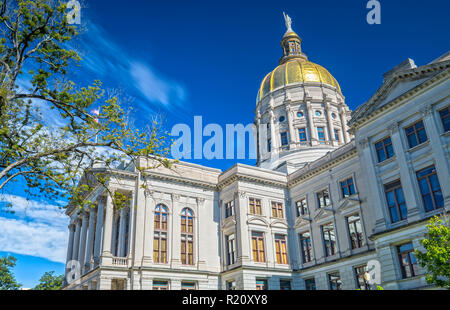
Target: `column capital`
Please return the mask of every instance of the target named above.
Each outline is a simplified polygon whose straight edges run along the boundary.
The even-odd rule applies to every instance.
[[[246,192],[242,191],[238,191],[234,193],[235,198],[238,199],[242,199],[246,198],[247,194]]]
[[[365,149],[366,148],[369,146],[370,142],[369,138],[365,137],[367,138],[364,138],[359,141],[358,142],[361,148]]]
[[[433,110],[431,105],[426,105],[426,106],[420,109],[420,114],[421,112],[422,117],[426,117],[430,115],[431,115]]]
[[[204,203],[206,199],[203,197],[196,197],[196,201],[198,206],[203,206]]]
[[[399,130],[399,123],[397,122],[395,122],[387,126],[388,130],[390,133],[392,135],[398,132]]]

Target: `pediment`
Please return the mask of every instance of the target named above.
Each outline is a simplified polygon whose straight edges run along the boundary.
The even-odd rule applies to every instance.
[[[444,70],[450,65],[450,61],[445,61],[444,63],[432,64],[405,70],[400,70],[397,72],[390,74],[379,88],[369,100],[353,112],[352,118],[349,124],[350,126],[367,117],[374,112],[379,110],[385,106],[423,84]]]
[[[269,226],[269,224],[264,218],[256,217],[252,217],[247,220],[247,224],[259,225],[264,226]]]
[[[345,198],[343,202],[338,206],[337,211],[341,213],[346,211],[347,210],[352,208],[356,205],[358,205],[362,202],[359,199],[355,198]]]
[[[227,229],[225,228],[231,227],[235,225],[236,225],[236,221],[234,217],[234,216],[227,218],[222,221],[222,229]]]
[[[295,229],[300,228],[305,226],[309,226],[311,219],[308,217],[300,217],[296,219],[294,226]]]
[[[314,217],[315,222],[316,221],[327,218],[331,216],[333,216],[333,211],[325,208],[323,208],[319,210]]]
[[[289,229],[288,228],[288,226],[285,220],[276,219],[271,222],[270,227],[277,228]]]

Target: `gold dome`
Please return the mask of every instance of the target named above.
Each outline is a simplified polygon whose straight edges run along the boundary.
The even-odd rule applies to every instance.
[[[278,88],[286,86],[290,84],[299,83],[304,83],[313,82],[325,84],[336,88],[337,91],[341,93],[341,90],[339,85],[335,78],[323,67],[302,58],[296,58],[281,64],[271,72],[263,79],[257,97],[257,102],[259,102],[265,95]]]

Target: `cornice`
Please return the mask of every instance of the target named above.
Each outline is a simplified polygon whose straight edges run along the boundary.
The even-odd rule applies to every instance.
[[[235,182],[240,181],[244,181],[248,182],[255,183],[272,186],[284,188],[286,188],[287,184],[287,182],[275,181],[276,180],[266,178],[253,176],[249,176],[249,175],[237,172],[238,173],[233,174],[218,183],[220,184],[217,185],[217,189],[220,190],[229,185]]]
[[[155,179],[172,182],[177,182],[187,184],[194,186],[212,190],[214,190],[217,188],[217,184],[212,182],[208,182],[187,178],[180,176],[175,176],[166,174],[158,173],[146,172],[146,177],[151,177],[149,178]]]
[[[449,75],[450,71],[449,67],[450,65],[450,61],[444,62],[425,66],[395,73],[387,80],[367,102],[354,111],[352,118],[348,124],[352,131],[359,127],[363,123],[369,121],[390,108],[409,98],[426,88]],[[421,74],[428,73],[439,70],[445,70],[438,73],[431,77],[427,80],[392,100],[383,106],[373,111],[369,112],[370,107],[374,105],[387,94],[389,90],[393,88],[397,83],[399,81],[406,78],[414,77],[419,78]],[[368,113],[367,116],[363,114]]]
[[[349,142],[352,143],[352,147],[336,157],[332,158],[333,153],[340,150],[345,147],[349,147],[349,144],[343,146],[343,147],[336,150],[324,156],[302,168],[293,173],[299,175],[294,177],[290,180],[288,180],[288,188],[290,189],[307,180],[312,178],[317,175],[327,170],[329,170],[335,167],[340,163],[348,159],[357,155],[357,150],[354,142]],[[331,159],[319,166],[311,168],[314,163],[325,159],[327,156]]]

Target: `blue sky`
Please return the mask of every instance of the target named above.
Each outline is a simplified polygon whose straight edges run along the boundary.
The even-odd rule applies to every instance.
[[[302,49],[312,61],[325,67],[340,83],[347,105],[353,109],[365,102],[382,83],[382,74],[408,58],[413,58],[417,65],[425,65],[449,50],[450,40],[448,33],[450,26],[450,2],[442,0],[416,1],[393,1],[381,0],[381,25],[368,25],[366,21],[366,0],[330,1],[192,1],[183,0],[161,1],[125,1],[83,0],[81,35],[73,44],[83,58],[82,67],[71,73],[76,81],[85,85],[99,78],[107,89],[121,89],[128,98],[127,104],[133,108],[132,116],[138,126],[144,126],[156,114],[162,115],[167,131],[177,122],[192,125],[194,115],[202,115],[203,123],[232,124],[253,122],[256,93],[264,76],[275,68],[282,53],[279,43],[285,30],[282,12],[287,12],[293,20],[293,28],[303,40]],[[63,273],[67,238],[67,220],[57,206],[64,206],[63,202],[37,200],[25,201],[21,188],[13,187],[6,195],[6,200],[13,203],[18,212],[14,215],[0,214],[0,256],[10,252],[19,258],[15,276],[27,287],[34,286],[43,272],[49,270]],[[203,160],[193,160],[193,162],[225,170],[234,164],[235,160]],[[253,160],[242,160],[248,164],[253,164]]]

